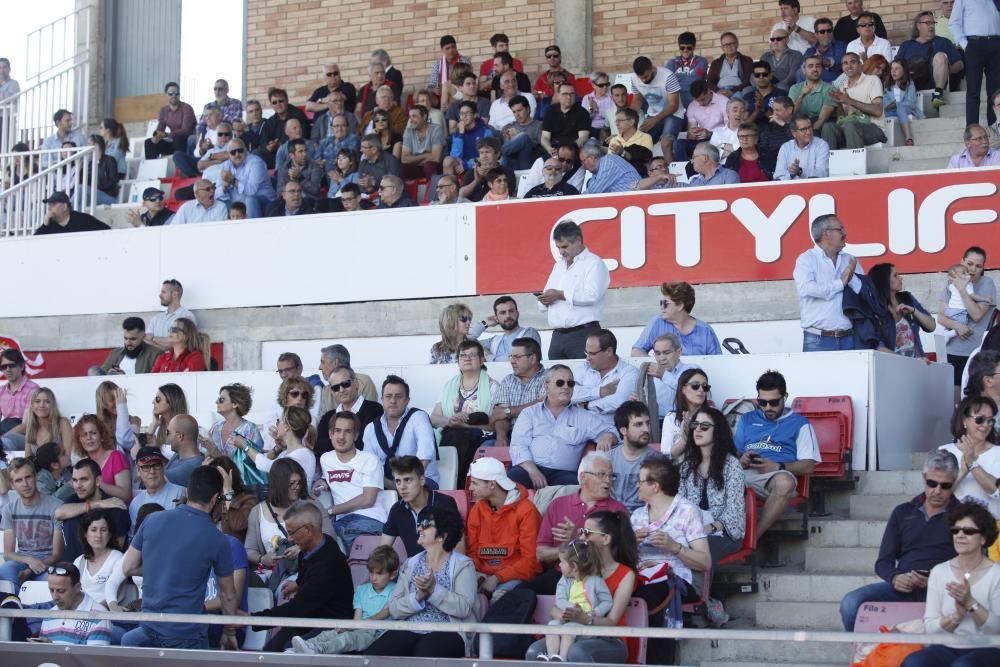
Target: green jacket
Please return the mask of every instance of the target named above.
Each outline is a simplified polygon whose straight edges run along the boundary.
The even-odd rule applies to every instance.
[[[163,350],[155,346],[146,343],[136,361],[135,370],[136,374],[145,374],[151,372],[154,362],[163,352]],[[125,355],[125,350],[123,346],[112,350],[101,368],[107,373],[113,367],[118,366]]]

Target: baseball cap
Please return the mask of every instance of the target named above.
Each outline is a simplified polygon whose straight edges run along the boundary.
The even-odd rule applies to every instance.
[[[62,191],[55,191],[47,198],[42,201],[46,204],[53,203],[61,203],[70,204],[70,200],[66,192]]]
[[[165,463],[168,459],[158,448],[146,446],[139,449],[136,458],[136,463],[139,465],[144,465],[158,462]]]
[[[157,188],[153,187],[148,187],[143,191],[142,196],[142,200],[148,200],[154,197],[159,196],[161,197],[165,195],[165,193]]]
[[[513,490],[516,486],[515,482],[508,477],[506,470],[502,462],[497,459],[488,457],[484,457],[476,460],[471,464],[469,473],[471,477],[485,481],[495,481],[502,488],[507,491]]]

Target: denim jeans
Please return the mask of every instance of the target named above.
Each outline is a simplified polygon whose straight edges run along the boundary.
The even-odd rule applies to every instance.
[[[29,569],[29,565],[16,561],[6,561],[0,567],[0,580],[8,581],[12,585],[15,592],[19,592],[21,585],[19,575],[22,571]],[[36,581],[47,581],[47,573],[43,572],[41,575],[32,575],[31,580]]]
[[[515,171],[529,169],[532,167],[535,157],[537,146],[526,133],[522,132],[502,145],[501,151],[504,163],[511,169]],[[512,187],[516,188],[516,182]]]
[[[953,648],[941,645],[932,645],[909,655],[902,663],[902,667],[993,667],[1000,663],[1000,648]]]
[[[803,352],[834,351],[855,350],[855,345],[853,336],[836,337],[830,336],[821,336],[807,331],[803,331]]]
[[[559,485],[578,484],[579,482],[577,471],[568,471],[549,468],[541,466],[537,466],[545,477],[548,485]],[[508,471],[509,478],[515,482],[523,485],[529,489],[534,488],[527,471],[519,465],[511,467]]]
[[[346,553],[350,553],[354,541],[360,535],[381,535],[384,525],[380,522],[364,515],[352,513],[350,514],[339,516],[334,523],[334,528],[337,535],[343,542]]]
[[[926,589],[920,589],[910,593],[900,593],[889,583],[884,581],[867,585],[849,592],[842,599],[840,605],[840,612],[843,625],[846,632],[853,632],[856,619],[859,610],[865,602],[921,602],[926,600]]]
[[[141,626],[125,633],[121,640],[121,645],[125,647],[158,648],[207,650],[209,645],[206,637],[189,637],[183,638],[167,637]]]

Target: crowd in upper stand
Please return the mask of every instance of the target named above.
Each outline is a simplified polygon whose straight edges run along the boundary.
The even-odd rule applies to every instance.
[[[442,204],[826,177],[831,150],[886,143],[886,119],[898,120],[906,145],[914,145],[912,123],[924,115],[916,93],[928,90],[934,108],[946,104],[945,92],[966,83],[964,149],[951,158],[951,169],[999,165],[996,107],[1000,102],[1000,11],[988,0],[940,0],[938,11],[922,10],[914,17],[911,38],[893,46],[879,14],[864,9],[862,0],[845,0],[847,14],[835,19],[802,14],[799,0],[778,0],[778,19],[769,32],[769,48],[755,59],[741,52],[735,33],[720,34],[721,56],[699,56],[696,34],[684,31],[677,38],[677,53],[658,66],[649,55],[634,57],[628,88],[600,69],[589,73],[589,86],[563,67],[559,45],[545,46],[546,68],[532,82],[503,32],[490,37],[492,55],[475,68],[452,35],[444,35],[423,87],[404,98],[403,76],[384,49],[370,53],[368,81],[359,86],[343,79],[339,63],[322,65],[323,81],[306,100],[295,100],[279,85],[266,92],[274,115],[264,118],[262,101],[232,99],[225,79],[215,81],[214,98],[198,116],[173,81],[163,87],[167,100],[143,149],[146,160],[169,155],[181,176],[200,179],[170,195],[184,203],[173,217],[162,213],[162,191],[148,190],[142,194],[144,212],[129,217],[133,225],[185,224],[228,219],[290,216],[320,212],[416,206],[423,186],[425,203]],[[108,117],[88,140],[73,128],[73,114],[61,109],[54,116],[57,131],[43,142],[45,149],[95,144],[100,154],[97,203],[115,202],[130,143],[121,124]],[[58,193],[49,198],[51,220],[38,233],[104,228],[66,209]],[[978,124],[984,75],[987,97],[987,128]],[[68,193],[77,186],[75,173],[64,176],[59,190]],[[667,168],[674,161],[687,163],[681,179]],[[31,165],[21,165],[5,177],[16,182]],[[14,83],[0,60],[0,86]]]

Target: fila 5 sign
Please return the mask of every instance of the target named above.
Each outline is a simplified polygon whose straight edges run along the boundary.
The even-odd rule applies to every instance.
[[[582,226],[587,247],[607,261],[614,287],[656,285],[667,280],[712,283],[791,279],[796,256],[813,245],[809,222],[820,214],[836,213],[848,229],[847,252],[866,259],[864,267],[883,261],[894,263],[902,273],[938,272],[957,262],[966,247],[979,244],[987,250],[989,262],[1000,250],[998,222],[1000,168],[771,183],[729,187],[665,190],[627,195],[540,199],[520,203],[476,207],[477,293],[521,292],[541,289],[558,254],[551,240],[551,230],[560,220],[573,220]]]

